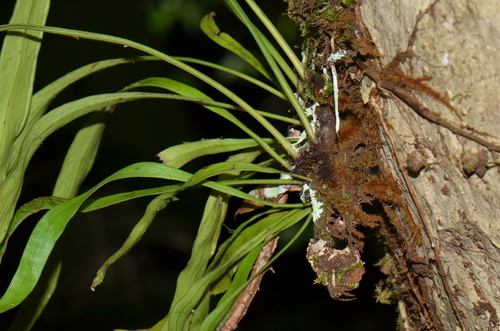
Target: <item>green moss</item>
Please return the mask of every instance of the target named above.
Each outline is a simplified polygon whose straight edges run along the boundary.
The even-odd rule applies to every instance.
[[[394,302],[394,293],[389,288],[380,286],[377,285],[375,289],[375,296],[377,303],[388,304],[393,304]]]
[[[342,3],[347,7],[351,6],[351,5],[357,1],[358,0],[341,0]]]
[[[345,268],[341,269],[337,272],[337,282],[343,286],[350,287],[346,285],[354,285],[352,284],[344,284],[342,283],[343,279],[348,272],[355,269],[363,267],[364,263],[365,262],[357,262]],[[356,288],[360,285],[356,283],[357,284]]]
[[[319,276],[314,280],[314,283],[318,284],[325,285],[329,284],[332,278],[332,273],[330,272],[321,272],[317,275]]]
[[[319,235],[320,239],[325,240],[323,241],[329,242],[331,240],[331,236],[325,231],[322,231]],[[324,228],[324,226],[321,227]]]

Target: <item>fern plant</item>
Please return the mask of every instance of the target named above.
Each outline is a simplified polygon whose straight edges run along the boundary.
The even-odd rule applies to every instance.
[[[270,41],[254,24],[236,0],[227,0],[226,4],[252,35],[266,61],[262,63],[229,35],[219,31],[212,15],[207,15],[201,22],[202,29],[214,41],[241,57],[261,73],[265,82],[237,71],[198,59],[171,56],[131,40],[103,34],[45,26],[50,1],[18,0],[9,24],[0,26],[0,32],[6,32],[0,59],[0,199],[0,259],[8,248],[8,240],[24,219],[41,210],[48,210],[37,223],[24,249],[20,263],[7,290],[0,300],[0,312],[5,312],[19,305],[29,317],[17,322],[11,329],[31,329],[56,286],[61,267],[60,259],[48,262],[56,243],[75,214],[89,212],[141,197],[151,197],[149,204],[122,247],[107,260],[97,272],[92,285],[93,290],[104,280],[107,269],[130,250],[144,235],[157,213],[175,201],[179,193],[202,187],[211,188],[187,266],[178,277],[175,295],[168,314],[150,330],[214,330],[224,322],[242,291],[258,274],[250,275],[258,254],[265,245],[283,231],[301,221],[302,225],[295,235],[267,265],[277,257],[299,236],[310,220],[311,209],[307,203],[284,203],[273,198],[287,193],[291,184],[299,186],[307,179],[292,175],[290,160],[297,156],[297,138],[286,138],[271,122],[276,121],[303,128],[304,134],[313,140],[314,132],[302,107],[294,93],[297,78],[304,78],[304,68],[280,34],[254,1],[246,0],[248,6],[262,22],[274,40]],[[159,154],[163,163],[147,162],[135,163],[114,173],[87,191],[78,195],[80,186],[92,167],[104,128],[104,119],[121,103],[144,99],[172,99],[196,103],[232,123],[249,136],[244,139],[223,138],[203,140],[170,147]],[[145,56],[98,61],[71,72],[33,94],[36,64],[44,33],[116,44],[142,51]],[[163,61],[194,76],[225,96],[229,101],[217,101],[194,87],[166,77],[148,77],[115,92],[88,96],[51,109],[51,101],[67,87],[88,75],[132,61]],[[81,116],[88,116],[87,121],[78,132],[65,157],[64,163],[51,196],[36,198],[16,210],[26,170],[32,157],[43,141],[55,131]],[[247,81],[290,104],[298,118],[286,117],[257,110],[246,100],[196,68],[192,64],[224,71]],[[218,245],[230,198],[245,199],[255,205],[272,207],[255,214],[239,226],[224,243]],[[93,199],[92,195],[107,183],[128,178],[155,178],[165,180],[165,186],[136,190]],[[201,156],[228,153],[233,153],[226,161],[207,165],[193,173],[181,169],[189,162]],[[238,118],[239,112],[250,114],[270,135],[264,139]],[[263,187],[264,196],[257,197],[248,192],[249,185]],[[141,92],[142,88],[162,88],[162,93]],[[222,294],[215,306],[210,304],[211,294]],[[41,279],[42,271],[50,276]]]

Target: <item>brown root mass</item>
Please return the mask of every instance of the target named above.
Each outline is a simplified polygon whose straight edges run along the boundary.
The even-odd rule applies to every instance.
[[[384,293],[383,302],[403,302],[404,312],[416,329],[439,330],[435,308],[423,279],[427,271],[427,263],[418,256],[415,248],[423,244],[423,238],[408,208],[402,191],[381,160],[381,121],[377,112],[368,104],[363,103],[360,88],[361,79],[365,73],[359,68],[359,63],[370,63],[383,55],[378,52],[361,22],[359,7],[347,0],[323,2],[312,0],[301,1],[289,0],[289,15],[299,26],[306,37],[303,47],[308,80],[301,84],[301,97],[307,107],[315,106],[314,111],[316,138],[300,151],[299,156],[294,162],[294,172],[311,178],[310,186],[317,200],[322,203],[323,212],[315,222],[315,235],[309,244],[307,258],[318,276],[317,282],[326,286],[333,298],[343,300],[353,299],[351,291],[357,288],[365,270],[360,257],[365,245],[364,231],[369,228],[379,228],[380,241],[384,241],[387,253],[384,263],[380,263],[382,272],[388,276],[385,289],[378,289],[379,293]],[[421,86],[427,78],[404,79],[395,65],[383,72],[383,77],[403,88]],[[331,87],[332,69],[337,73],[340,122],[340,130],[335,132],[334,92]],[[339,60],[332,61],[329,56],[340,51],[345,55]]]

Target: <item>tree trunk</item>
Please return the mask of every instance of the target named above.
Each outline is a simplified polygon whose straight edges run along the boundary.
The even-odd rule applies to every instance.
[[[428,263],[429,269],[425,279],[431,300],[444,330],[498,330],[500,326],[498,311],[500,307],[500,190],[499,172],[496,168],[486,171],[487,161],[494,161],[498,155],[479,144],[454,133],[419,116],[409,107],[392,98],[376,99],[370,101],[381,109],[390,127],[394,145],[383,144],[385,159],[404,192],[424,239],[424,244],[416,250]],[[462,120],[437,100],[424,93],[418,93],[418,98],[429,108],[451,122],[485,133],[484,139],[499,146],[500,139],[496,137],[500,123],[500,78],[499,74],[500,64],[500,5],[499,1],[440,0],[432,2],[427,0],[404,0],[400,1],[370,0],[362,4],[363,21],[379,51],[385,55],[381,62],[385,65],[399,52],[405,51],[413,31],[416,27],[416,35],[411,47],[412,55],[403,67],[405,73],[414,76],[431,76],[429,85],[452,103]],[[412,177],[397,165],[396,155],[403,161],[410,162],[421,159],[425,166],[420,172],[417,164]]]
[[[386,288],[378,291],[380,301],[397,302],[401,317],[399,326],[405,330],[499,330],[500,323],[497,311],[500,307],[500,184],[497,157],[500,141],[496,135],[500,122],[500,75],[500,4],[495,0],[398,0],[332,1],[327,5],[319,1],[289,1],[289,13],[308,36],[304,45],[306,65],[310,73],[302,94],[306,106],[312,109],[317,135],[295,164],[296,171],[313,179],[310,193],[313,204],[318,200],[315,238],[309,246],[308,257],[321,282],[328,286],[332,297],[340,298],[355,287],[362,274],[358,251],[363,250],[361,227],[373,227],[376,218],[386,242],[390,263],[382,264],[382,271],[387,275]],[[327,79],[338,78],[340,108],[340,131],[324,128],[338,124],[329,119],[335,111],[334,98],[326,93]],[[368,153],[375,149],[379,163],[376,167],[368,156],[362,159],[368,166],[352,166],[362,153]],[[334,248],[335,242],[324,239],[329,235],[347,242],[347,249]],[[349,121],[356,124],[356,137],[349,136],[346,129]],[[365,207],[377,203],[381,211],[368,213]],[[337,281],[330,282],[326,270],[333,270]],[[362,97],[365,109],[356,101],[358,89]],[[331,174],[320,169],[326,164],[333,170]],[[334,197],[340,190],[344,201]],[[429,82],[417,77],[431,77]],[[379,174],[369,174],[375,168]],[[322,256],[328,256],[329,266]],[[377,133],[370,137],[371,128]]]

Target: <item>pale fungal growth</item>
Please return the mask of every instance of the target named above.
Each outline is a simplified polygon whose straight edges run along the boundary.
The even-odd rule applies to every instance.
[[[320,218],[324,211],[323,207],[323,203],[319,201],[318,200],[316,196],[316,191],[312,188],[306,183],[303,186],[303,192],[301,196],[301,200],[305,202],[305,197],[308,193],[312,208],[312,212],[313,222],[315,222]]]
[[[294,149],[298,152],[301,148],[305,147],[308,142],[307,138],[307,134],[304,129],[303,131],[297,130],[293,128],[290,128],[288,133],[288,137],[291,138],[297,138],[295,142],[291,142],[292,145]]]
[[[308,117],[312,117],[312,118],[311,122],[313,131],[316,131],[317,119],[315,110],[319,105],[319,103],[315,102],[314,104],[309,107],[305,108],[305,112]],[[296,151],[298,151],[306,145],[308,136],[307,135],[305,131],[303,131],[296,142],[292,144]],[[296,95],[297,99],[298,99],[300,104],[304,106],[303,100],[299,97]],[[293,136],[291,133],[291,129],[288,135]]]
[[[279,186],[267,186],[262,189],[263,196],[268,199],[276,198],[280,193],[281,189],[282,188],[280,187],[285,185],[281,185]]]
[[[304,131],[302,131],[298,139],[295,143],[292,143],[292,145],[296,151],[298,151],[303,147],[304,147],[307,141],[307,133]]]
[[[338,84],[336,71],[335,66],[332,66],[331,69],[332,74],[332,78],[334,94],[334,99],[335,119],[335,131],[338,133],[340,126],[339,108],[338,99]]]
[[[314,131],[316,132],[316,128],[319,127],[317,120],[316,109],[319,105],[318,101],[317,103],[316,101],[314,104],[307,108],[306,109],[306,113],[308,116],[312,116],[311,124]]]
[[[281,185],[277,188],[279,188],[278,193],[276,196],[276,197],[285,193],[289,191],[290,187],[290,185],[286,184],[288,185]],[[293,177],[288,174],[281,174],[280,177],[280,179],[286,180],[289,179],[293,179],[291,178]]]
[[[320,103],[316,102],[314,104],[309,107],[305,108],[305,112],[307,116],[312,116],[313,118],[311,123],[314,124],[315,124],[316,120],[316,116],[315,111],[319,104]]]
[[[341,49],[340,48],[337,52],[333,53],[331,53],[327,59],[328,62],[335,62],[343,58],[344,58],[347,53],[345,50]]]
[[[286,185],[272,186],[266,186],[260,187],[249,192],[249,195],[258,198],[266,200],[271,200],[280,196],[289,191],[291,185],[287,184]],[[287,180],[293,177],[288,174],[281,174],[279,179]]]
[[[331,68],[333,88],[334,98],[335,121],[335,132],[339,133],[338,132],[340,128],[339,106],[338,99],[338,80],[335,66],[335,62],[343,58],[346,54],[346,50],[340,50],[331,54],[326,60],[331,63],[330,66]]]

